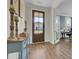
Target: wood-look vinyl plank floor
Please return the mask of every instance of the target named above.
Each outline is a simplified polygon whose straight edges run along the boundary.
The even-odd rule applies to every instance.
[[[33,44],[31,44],[28,46],[29,50],[29,55],[28,59],[72,59],[72,44],[71,40],[65,41],[67,40],[61,40],[60,42],[54,45],[49,42],[45,42]]]

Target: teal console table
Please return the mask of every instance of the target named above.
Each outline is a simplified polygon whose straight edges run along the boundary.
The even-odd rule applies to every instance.
[[[8,55],[10,53],[19,52],[19,56],[18,59],[28,59],[29,49],[28,50],[27,46],[29,43],[29,38],[23,38],[25,39],[15,40],[9,40],[7,41],[7,45],[8,49],[7,47]],[[12,58],[13,58],[13,57],[12,56]]]

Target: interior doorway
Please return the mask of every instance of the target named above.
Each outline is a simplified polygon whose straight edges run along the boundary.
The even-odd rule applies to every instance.
[[[36,10],[32,10],[32,41],[33,43],[38,42],[43,42],[44,40],[44,30],[45,24],[44,26],[45,20],[45,12]]]

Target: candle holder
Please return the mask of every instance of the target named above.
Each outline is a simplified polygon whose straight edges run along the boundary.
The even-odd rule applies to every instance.
[[[15,11],[13,5],[10,5],[10,10],[9,8],[10,14],[10,35],[9,39],[14,39],[14,19],[13,19]]]
[[[18,21],[18,16],[15,16],[15,22],[16,26],[14,27],[16,27],[15,31],[16,33],[15,34],[17,38],[18,35],[18,25],[19,19]]]

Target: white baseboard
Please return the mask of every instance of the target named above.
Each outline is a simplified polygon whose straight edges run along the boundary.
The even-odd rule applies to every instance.
[[[59,42],[61,40],[59,39],[55,41],[55,44]]]

